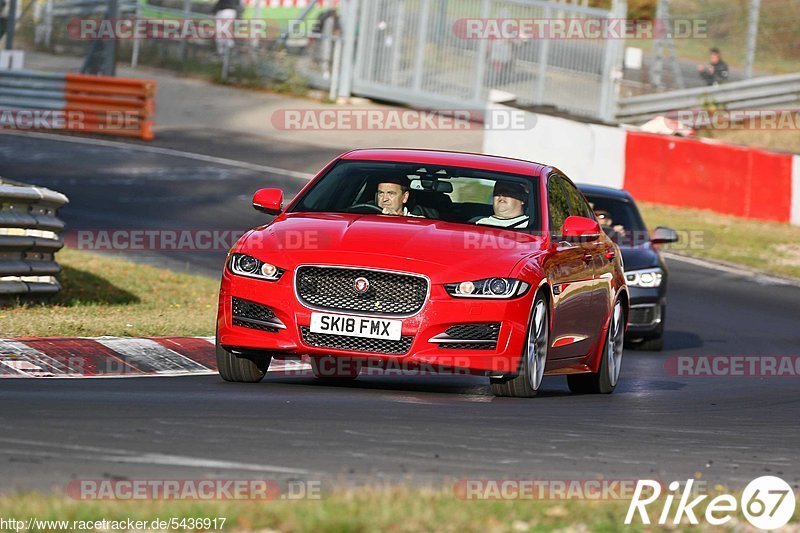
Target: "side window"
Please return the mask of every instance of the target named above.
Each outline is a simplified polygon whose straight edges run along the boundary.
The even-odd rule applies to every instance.
[[[560,180],[566,192],[566,193],[570,207],[569,211],[570,215],[596,219],[590,207],[585,200],[576,186],[561,176]]]
[[[560,236],[564,222],[569,215],[569,206],[567,198],[563,188],[559,183],[560,179],[554,175],[549,178],[548,185],[548,205],[550,220],[550,231],[553,236]]]

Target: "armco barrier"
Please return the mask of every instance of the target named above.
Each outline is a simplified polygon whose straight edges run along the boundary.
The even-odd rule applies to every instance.
[[[62,288],[55,277],[60,271],[60,267],[55,260],[54,254],[63,247],[62,233],[64,228],[64,222],[57,217],[57,210],[68,202],[67,197],[60,193],[46,189],[10,181],[0,178],[0,298],[11,295],[42,294],[57,293]]]
[[[638,96],[622,99],[618,102],[617,119],[630,123],[642,123],[657,115],[677,116],[678,111],[696,111],[704,109],[704,102],[714,102],[717,106],[722,105],[727,110],[765,109],[790,107],[800,104],[800,74],[768,76],[711,86],[686,89]]]
[[[483,149],[486,153],[543,162],[556,166],[577,182],[627,189],[639,200],[675,206],[712,210],[719,213],[761,220],[800,225],[800,155],[773,152],[751,147],[731,145],[708,140],[649,134],[628,129],[591,125],[560,118],[538,115],[526,118],[525,123],[536,123],[532,130],[486,130]]]
[[[24,70],[0,70],[0,111],[4,115],[0,125],[22,129],[49,129],[129,136],[151,141],[154,137],[153,126],[156,84],[151,80],[134,79],[67,73],[48,73]]]

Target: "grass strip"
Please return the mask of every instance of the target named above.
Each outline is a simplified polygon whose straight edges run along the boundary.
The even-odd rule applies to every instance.
[[[59,295],[38,301],[15,301],[0,309],[0,334],[3,338],[34,336],[200,336],[213,335],[219,285],[217,279],[177,272],[128,261],[109,255],[97,255],[65,248],[55,256],[64,269],[59,277],[63,288]]]
[[[743,266],[769,274],[800,279],[800,227],[785,224],[746,219],[697,209],[672,207],[641,202],[639,207],[648,227],[669,226],[679,231],[682,241],[673,245],[664,246],[663,249],[690,256],[720,261]]]
[[[683,521],[680,525],[644,526],[637,517],[631,526],[623,525],[630,500],[466,500],[456,497],[451,489],[418,488],[404,485],[335,490],[318,500],[226,501],[83,501],[68,499],[62,496],[37,493],[20,493],[0,497],[0,518],[81,521],[120,521],[129,519],[150,522],[156,519],[226,519],[223,531],[336,532],[406,532],[429,531],[462,533],[475,532],[531,532],[568,531],[572,532],[665,531],[708,531],[749,530],[741,515],[736,515],[723,527],[704,526],[703,515],[708,498],[694,509],[701,524],[695,527]],[[657,521],[663,505],[663,499],[647,507],[652,521]],[[672,516],[677,504],[672,503]],[[792,523],[796,526],[797,512]]]

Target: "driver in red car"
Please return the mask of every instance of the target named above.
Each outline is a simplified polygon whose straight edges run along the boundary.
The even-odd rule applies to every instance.
[[[410,212],[407,205],[410,193],[410,181],[405,176],[397,176],[383,179],[378,185],[377,196],[377,203],[378,207],[382,208],[382,213],[386,215],[406,216],[415,217],[423,217],[421,215]]]
[[[526,228],[529,223],[529,216],[525,214],[525,205],[527,202],[528,195],[523,185],[518,183],[498,181],[495,184],[493,192],[493,206],[494,212],[492,216],[482,218],[476,221],[476,224],[502,227],[507,228]]]

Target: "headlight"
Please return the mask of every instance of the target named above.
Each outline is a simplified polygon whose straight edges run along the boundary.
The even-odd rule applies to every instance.
[[[663,273],[662,269],[658,268],[651,268],[653,269],[648,269],[626,272],[625,275],[628,286],[632,286],[646,288],[655,288],[660,286],[662,281]]]
[[[523,295],[529,288],[529,284],[516,279],[495,277],[472,281],[467,281],[456,283],[444,284],[446,290],[451,296],[467,298],[510,298]]]
[[[236,274],[242,276],[272,281],[279,280],[285,270],[279,268],[274,265],[260,261],[254,257],[243,254],[231,254],[229,262],[230,271]]]

